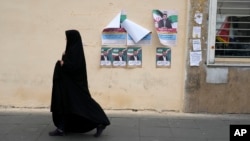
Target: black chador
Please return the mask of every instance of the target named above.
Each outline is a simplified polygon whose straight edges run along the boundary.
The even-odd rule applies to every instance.
[[[97,128],[97,132],[95,134],[96,137],[100,136],[105,127],[109,125],[110,121],[101,107],[96,101],[92,98],[88,88],[88,82],[86,69],[86,65],[84,53],[83,46],[80,33],[76,30],[67,30],[66,33],[67,44],[66,45],[66,49],[62,56],[62,59],[57,61],[55,65],[53,77],[52,97],[51,102],[51,110],[54,124],[57,128],[56,130],[49,133],[50,136],[61,136],[66,134],[64,133],[73,132],[84,133],[92,130]]]

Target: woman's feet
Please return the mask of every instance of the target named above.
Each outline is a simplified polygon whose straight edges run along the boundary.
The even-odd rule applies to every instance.
[[[49,132],[49,135],[52,136],[64,136],[65,135],[63,130],[61,130],[57,128],[56,130]]]
[[[99,125],[96,129],[96,133],[93,135],[96,137],[98,137],[102,134],[103,130],[107,127],[104,125]]]
[[[52,136],[64,136],[65,135],[64,131],[57,128],[56,130],[49,132],[49,135]],[[103,131],[106,127],[105,125],[99,125],[96,129],[96,134],[95,132],[94,137],[98,137],[101,136],[101,135]]]

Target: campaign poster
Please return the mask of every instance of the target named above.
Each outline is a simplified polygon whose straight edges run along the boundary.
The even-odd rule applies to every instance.
[[[161,44],[165,46],[171,47],[176,46],[177,41],[177,37],[178,21],[178,15],[176,11],[172,10],[160,10],[157,9],[153,10],[153,19],[156,31],[157,31],[158,37],[160,41]]]
[[[108,29],[104,29],[102,33],[102,45],[126,45],[127,43],[127,33],[125,29],[123,28],[106,28]]]
[[[171,50],[170,48],[162,47],[158,47],[156,50],[156,67],[170,67],[171,65]]]
[[[112,48],[108,47],[103,47],[101,48],[101,52],[100,63],[101,67],[112,67]]]
[[[142,48],[140,47],[128,47],[127,50],[127,66],[130,67],[141,67],[142,65]]]
[[[113,48],[112,51],[112,55],[113,61],[112,63],[113,67],[126,67],[127,63],[127,48]]]

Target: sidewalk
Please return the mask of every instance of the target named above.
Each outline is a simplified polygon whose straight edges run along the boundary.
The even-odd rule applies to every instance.
[[[229,114],[225,115],[195,114],[177,113],[171,112],[161,113],[145,111],[134,112],[130,111],[105,111],[110,119],[111,123],[103,133],[101,137],[97,138],[93,137],[94,131],[84,134],[71,134],[61,137],[52,137],[48,136],[48,132],[55,129],[52,121],[51,114],[48,109],[0,109],[0,141],[229,141],[229,124],[250,124],[250,115]]]

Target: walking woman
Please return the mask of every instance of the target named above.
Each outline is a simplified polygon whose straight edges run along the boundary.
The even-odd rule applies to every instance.
[[[110,121],[101,107],[96,101],[92,98],[88,88],[88,82],[87,75],[85,58],[84,53],[83,46],[80,33],[76,30],[66,30],[66,49],[62,56],[62,59],[57,61],[55,65],[53,77],[52,95],[51,102],[51,109],[53,121],[55,126],[56,126],[56,130],[49,132],[49,136],[62,136],[66,133],[72,132],[83,133],[96,129],[95,137],[99,137],[102,133],[106,126],[110,125]]]

